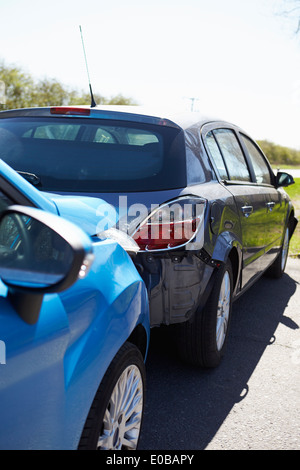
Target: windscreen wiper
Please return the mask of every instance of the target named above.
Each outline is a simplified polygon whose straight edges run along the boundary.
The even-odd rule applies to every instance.
[[[29,182],[33,185],[36,186],[41,183],[41,178],[36,175],[32,173],[20,171],[17,171],[17,173],[18,173],[23,177]]]

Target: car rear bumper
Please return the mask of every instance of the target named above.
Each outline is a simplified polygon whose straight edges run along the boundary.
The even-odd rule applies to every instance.
[[[152,254],[140,254],[135,257],[134,262],[147,287],[148,291],[150,307],[150,321],[151,327],[162,325],[170,325],[184,322],[190,319],[195,312],[199,307],[204,306],[213,285],[214,274],[217,268],[204,262],[199,256],[199,254],[185,253],[176,253],[163,257],[156,257]]]

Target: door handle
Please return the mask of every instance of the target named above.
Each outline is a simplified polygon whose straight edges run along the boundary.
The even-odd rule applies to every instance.
[[[268,202],[266,205],[269,211],[272,212],[273,208],[274,210],[275,202]]]
[[[253,212],[253,206],[243,206],[241,209],[243,213],[243,214],[245,217],[249,217]]]

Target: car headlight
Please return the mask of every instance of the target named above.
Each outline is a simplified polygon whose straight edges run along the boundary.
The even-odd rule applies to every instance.
[[[115,228],[111,228],[109,229],[104,231],[98,234],[98,238],[103,240],[108,238],[113,240],[117,242],[123,249],[129,253],[136,253],[140,251],[140,247],[139,246],[131,236],[130,236],[125,232]]]

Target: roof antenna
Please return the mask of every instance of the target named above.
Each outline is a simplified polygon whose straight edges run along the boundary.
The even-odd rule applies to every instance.
[[[96,107],[97,105],[94,99],[89,73],[87,61],[85,49],[83,37],[82,30],[81,26],[79,26],[80,31],[84,55],[86,67],[88,78],[90,91],[91,99],[91,108]]]

